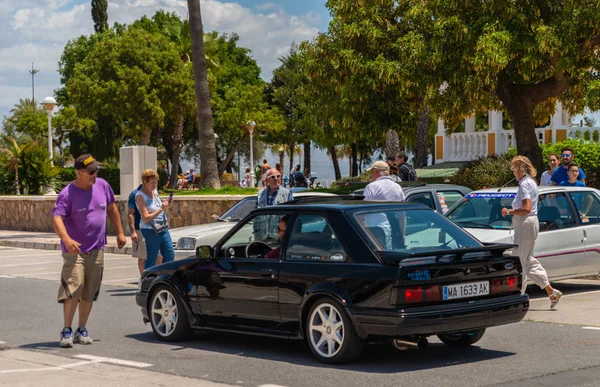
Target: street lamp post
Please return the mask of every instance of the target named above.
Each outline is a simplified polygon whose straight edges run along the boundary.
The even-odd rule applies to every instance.
[[[253,131],[256,125],[257,124],[253,121],[248,121],[246,125],[246,129],[247,129],[249,133],[250,145],[250,179],[249,186],[252,188],[256,187],[255,186],[255,176],[253,162],[253,142],[252,138],[253,134]]]
[[[48,121],[48,149],[51,165],[53,165],[53,151],[52,134],[52,130],[51,119],[53,110],[57,103],[53,97],[46,97],[41,103],[44,107],[47,113]]]

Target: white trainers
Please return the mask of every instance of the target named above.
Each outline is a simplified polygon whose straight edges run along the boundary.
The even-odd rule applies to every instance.
[[[73,347],[73,338],[72,329],[70,328],[65,328],[61,331],[60,336],[60,347],[65,348],[69,348]]]
[[[74,342],[77,343],[85,345],[92,344],[94,340],[90,337],[89,337],[87,329],[84,326],[83,328],[79,328],[75,331],[74,338]]]
[[[560,299],[563,293],[556,289],[554,289],[552,295],[549,296],[551,303],[550,308],[552,309],[556,306]]]

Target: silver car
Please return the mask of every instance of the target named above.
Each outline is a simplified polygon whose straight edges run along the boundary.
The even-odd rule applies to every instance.
[[[175,251],[175,259],[181,259],[194,255],[196,246],[208,245],[212,246],[242,219],[247,215],[256,207],[257,195],[253,195],[243,199],[222,215],[213,217],[217,220],[213,223],[209,223],[172,229],[170,232]],[[293,192],[294,198],[321,196],[338,196],[330,193]]]

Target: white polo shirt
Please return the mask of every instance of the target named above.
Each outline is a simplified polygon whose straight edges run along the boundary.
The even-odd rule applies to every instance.
[[[512,203],[512,209],[519,209],[523,207],[522,201],[526,199],[530,199],[532,203],[532,211],[527,215],[537,215],[538,209],[538,187],[535,181],[532,177],[528,176],[524,176],[519,182],[519,187],[516,195]]]
[[[401,186],[395,182],[391,180],[389,176],[380,176],[373,182],[367,185],[364,191],[364,200],[371,201],[396,201],[400,202],[405,200],[404,192]]]

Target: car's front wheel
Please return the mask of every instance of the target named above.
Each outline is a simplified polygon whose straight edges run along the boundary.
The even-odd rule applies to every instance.
[[[480,329],[476,330],[458,333],[446,334],[441,334],[437,336],[442,342],[451,347],[458,348],[462,348],[467,347],[479,341],[483,336],[486,330],[484,329]]]
[[[160,340],[165,341],[179,341],[189,336],[190,330],[186,314],[181,300],[175,292],[169,287],[165,285],[160,285],[152,294],[151,301],[148,307],[148,312],[154,335]]]
[[[344,308],[336,301],[332,299],[324,297],[316,301],[309,312],[306,327],[307,339],[311,350],[317,359],[325,363],[334,364],[338,364],[350,361],[359,356],[363,348],[363,342],[356,332],[350,318]]]

